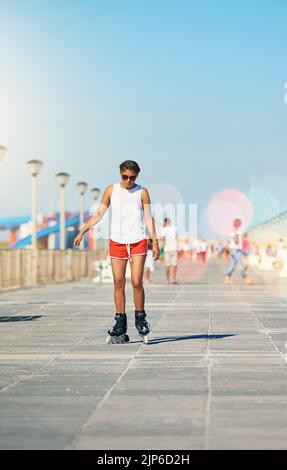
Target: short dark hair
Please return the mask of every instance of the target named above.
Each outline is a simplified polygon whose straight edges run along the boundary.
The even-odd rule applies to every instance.
[[[137,162],[131,160],[127,160],[120,164],[120,168],[119,166],[121,173],[124,169],[128,170],[133,171],[138,174],[140,172],[140,168]]]

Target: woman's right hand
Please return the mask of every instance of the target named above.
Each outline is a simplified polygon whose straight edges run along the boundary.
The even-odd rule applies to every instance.
[[[83,237],[81,233],[79,233],[75,238],[73,242],[74,247],[75,246],[79,246],[81,242]]]

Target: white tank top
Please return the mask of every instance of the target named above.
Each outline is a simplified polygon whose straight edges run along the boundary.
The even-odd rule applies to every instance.
[[[135,243],[146,238],[146,229],[144,220],[144,216],[141,197],[143,187],[137,184],[131,189],[126,189],[121,187],[120,183],[113,184],[113,187],[110,201],[111,213],[110,240],[120,243]]]

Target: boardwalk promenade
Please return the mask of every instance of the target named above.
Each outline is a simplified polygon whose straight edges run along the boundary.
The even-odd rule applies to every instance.
[[[234,284],[230,286],[223,285],[225,261],[213,259],[205,269],[186,260],[179,267],[179,285],[165,286],[163,266],[159,265],[154,275],[154,284],[146,287],[146,309],[153,329],[149,346],[140,343],[134,325],[130,285],[127,286],[127,310],[131,342],[123,345],[105,345],[106,331],[112,326],[114,313],[112,285],[97,285],[88,280],[5,291],[0,294],[0,449],[287,449],[287,366],[285,362],[287,334],[287,304],[283,295],[287,292],[287,280],[282,280],[280,286],[274,273],[262,277],[255,273],[256,285],[244,286],[238,276],[234,276]]]

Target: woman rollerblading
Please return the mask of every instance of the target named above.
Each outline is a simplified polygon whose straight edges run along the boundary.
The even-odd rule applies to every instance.
[[[131,280],[135,310],[139,314],[136,319],[136,327],[144,341],[148,341],[147,336],[151,330],[145,318],[146,315],[144,311],[145,295],[143,285],[144,266],[148,249],[148,239],[151,238],[153,259],[158,259],[160,254],[155,226],[151,211],[151,203],[148,190],[135,182],[140,171],[139,165],[135,161],[127,160],[120,165],[120,171],[121,181],[107,187],[103,195],[101,203],[95,215],[91,217],[83,226],[74,241],[74,246],[79,246],[83,236],[90,228],[102,219],[109,206],[111,207],[111,220],[109,242],[109,251],[114,282],[114,299],[116,310],[116,323],[109,333],[106,343],[127,342],[128,338],[127,334],[125,286],[127,261],[129,261],[131,269]]]

